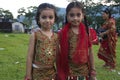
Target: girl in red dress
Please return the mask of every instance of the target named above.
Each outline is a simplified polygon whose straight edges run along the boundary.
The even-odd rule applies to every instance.
[[[59,32],[60,40],[60,47],[61,51],[59,55],[58,56],[57,64],[58,74],[58,80],[84,80],[85,78],[89,80],[96,80],[96,75],[93,56],[92,47],[91,42],[89,38],[89,32],[88,28],[84,25],[82,21],[84,20],[84,14],[85,16],[84,9],[82,3],[78,2],[79,1],[75,1],[68,4],[68,5],[66,9],[66,23],[63,27],[63,29]]]

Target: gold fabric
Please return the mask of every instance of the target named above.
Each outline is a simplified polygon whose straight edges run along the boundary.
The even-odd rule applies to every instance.
[[[34,61],[33,63],[40,68],[33,68],[33,80],[51,80],[55,78],[56,72],[55,66],[54,66],[56,62],[56,53],[58,42],[58,37],[56,33],[53,33],[53,34],[51,38],[49,38],[41,32],[37,32],[36,35],[36,39],[37,37],[36,42],[36,51]]]

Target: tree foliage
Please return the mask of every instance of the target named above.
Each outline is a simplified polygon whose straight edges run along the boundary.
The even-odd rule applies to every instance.
[[[33,19],[34,21],[37,9],[37,7],[35,6],[31,6],[26,9],[23,7],[18,10],[19,15],[18,16],[19,19],[20,15],[24,16],[25,18],[23,21],[24,24],[28,26],[26,27],[30,27],[32,24],[31,25],[32,21]],[[58,21],[57,19],[56,24],[59,24],[61,21],[64,21],[64,15],[58,15]],[[61,8],[57,7],[56,8],[57,13],[61,10],[59,9]],[[56,26],[60,27],[58,25]]]
[[[13,15],[9,10],[5,10],[2,8],[0,8],[0,17],[6,20],[7,19],[13,19]]]

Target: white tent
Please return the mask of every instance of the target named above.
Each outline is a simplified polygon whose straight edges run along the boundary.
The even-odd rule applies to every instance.
[[[18,22],[14,22],[13,24],[12,22],[12,31],[18,33],[24,33],[25,30],[24,29],[23,24]]]

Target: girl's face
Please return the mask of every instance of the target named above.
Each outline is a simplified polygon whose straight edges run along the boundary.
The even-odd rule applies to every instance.
[[[68,22],[71,23],[72,26],[79,26],[80,22],[82,22],[83,16],[84,15],[80,8],[74,7],[75,8],[70,8],[72,9],[68,12],[67,17]]]
[[[102,14],[103,19],[105,19],[109,18],[109,15],[104,12]]]
[[[52,28],[53,25],[55,21],[55,14],[53,9],[44,9],[46,10],[42,10],[40,15],[39,16],[39,22],[40,24],[42,29],[47,29],[47,30]]]

